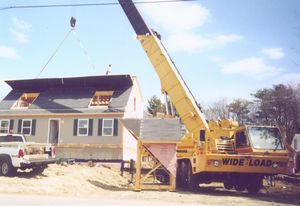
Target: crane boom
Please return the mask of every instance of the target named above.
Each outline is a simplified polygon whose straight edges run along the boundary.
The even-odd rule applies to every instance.
[[[282,137],[278,127],[247,125],[240,125],[235,121],[227,119],[207,122],[205,117],[169,55],[161,42],[159,34],[153,30],[148,28],[134,4],[131,0],[118,0],[137,35],[137,37],[153,66],[160,80],[162,90],[169,96],[188,132],[176,145],[177,170],[176,175],[176,184],[180,187],[192,189],[198,188],[200,183],[217,182],[223,182],[225,189],[231,189],[234,187],[238,192],[247,189],[249,193],[257,193],[261,188],[263,184],[263,177],[267,175],[286,174],[289,159],[287,150],[282,146]],[[281,145],[279,150],[277,145]]]
[[[137,39],[139,40],[154,68],[160,80],[161,85],[163,92],[166,92],[170,98],[187,130],[190,133],[192,133],[194,138],[198,138],[199,136],[200,129],[204,129],[209,132],[209,128],[205,117],[198,105],[189,89],[181,76],[174,63],[171,59],[168,53],[162,43],[158,34],[154,31],[148,28],[146,24],[132,1],[133,0],[119,0],[119,2],[137,35]]]

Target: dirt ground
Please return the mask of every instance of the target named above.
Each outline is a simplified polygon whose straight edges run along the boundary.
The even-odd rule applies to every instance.
[[[55,196],[65,196],[91,198],[118,198],[118,200],[131,201],[138,201],[158,203],[181,203],[185,205],[238,205],[236,204],[253,206],[262,205],[300,205],[300,184],[293,183],[289,183],[285,181],[276,181],[275,187],[265,186],[258,195],[250,195],[245,192],[237,192],[233,190],[228,191],[222,188],[221,184],[207,185],[203,186],[199,191],[194,193],[183,191],[172,192],[162,191],[146,191],[136,192],[132,191],[129,181],[129,174],[126,174],[122,177],[119,170],[116,166],[111,166],[96,165],[91,167],[86,164],[62,165],[52,164],[41,175],[37,175],[27,172],[19,172],[17,176],[12,178],[6,177],[0,177],[0,194],[19,194]]]

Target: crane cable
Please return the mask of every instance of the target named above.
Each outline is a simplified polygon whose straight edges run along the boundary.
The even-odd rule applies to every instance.
[[[82,42],[79,38],[78,34],[77,34],[76,30],[72,30],[74,31],[72,32],[79,45],[83,51],[83,52],[86,57],[89,64],[91,68],[95,70],[95,65],[94,65],[92,60],[84,46]]]
[[[45,69],[50,62],[56,54],[63,44],[70,34],[72,32],[73,28],[71,28],[66,34],[64,38],[55,50],[48,60],[44,66],[41,70],[36,77],[37,79]]]
[[[42,73],[53,58],[59,50],[69,36],[71,32],[74,34],[75,38],[80,46],[84,53],[87,58],[88,63],[90,64],[91,68],[95,70],[95,67],[87,51],[83,45],[76,32],[75,33],[76,19],[73,15],[70,20],[70,24],[71,28],[70,29],[66,34],[64,38],[55,50],[48,60],[44,66],[41,70],[36,77],[37,78],[39,78]]]

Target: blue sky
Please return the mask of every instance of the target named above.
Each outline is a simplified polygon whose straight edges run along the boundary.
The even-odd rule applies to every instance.
[[[139,4],[138,8],[149,26],[159,32],[166,47],[190,89],[198,101],[203,104],[208,104],[221,98],[226,98],[230,100],[238,98],[251,98],[250,94],[261,88],[270,87],[274,84],[283,83],[295,84],[300,83],[300,67],[294,62],[300,62],[300,4],[298,0],[253,0],[249,1],[231,0],[201,0],[192,2],[149,4]],[[36,78],[39,73],[70,28],[69,21],[71,16],[75,16],[77,20],[76,30],[70,34],[61,48],[40,76],[40,78],[97,75],[105,74],[107,67],[111,64],[113,74],[129,74],[137,76],[142,90],[145,101],[153,95],[160,95],[160,84],[158,78],[138,41],[133,30],[120,6],[111,6],[26,9],[13,9],[0,11],[0,82],[0,98],[4,97],[10,89],[2,80]],[[51,0],[26,0],[22,1],[12,0],[0,1],[0,7],[23,5],[114,2],[114,0],[92,0],[88,1],[72,0],[49,1]]]

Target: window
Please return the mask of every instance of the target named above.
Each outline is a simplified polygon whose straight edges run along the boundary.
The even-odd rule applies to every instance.
[[[29,107],[35,100],[38,97],[39,93],[23,93],[19,99],[17,101],[13,107],[13,108],[20,109],[25,109]]]
[[[118,136],[118,119],[98,119],[98,136]]]
[[[21,136],[13,135],[7,135],[5,136],[0,136],[0,142],[23,142],[23,140]]]
[[[102,135],[105,136],[113,136],[113,119],[103,119],[102,126]]]
[[[247,147],[249,146],[249,142],[247,136],[246,136],[244,131],[237,131],[236,134],[236,146],[237,148],[242,147]]]
[[[108,105],[113,94],[113,91],[96,91],[90,103],[90,107],[104,106],[108,106]]]
[[[9,133],[9,128],[10,124],[9,126],[9,120],[0,120],[0,133]]]
[[[24,119],[23,121],[22,119],[22,134],[27,135],[31,135],[32,131],[32,120],[30,119],[26,120],[28,119]]]
[[[78,119],[78,130],[77,132],[78,136],[88,136],[89,126],[89,124],[88,119]]]
[[[278,128],[274,127],[256,127],[252,126],[254,127],[248,127],[248,131],[249,137],[254,148],[259,149],[281,150],[285,149],[282,141],[282,136]]]

